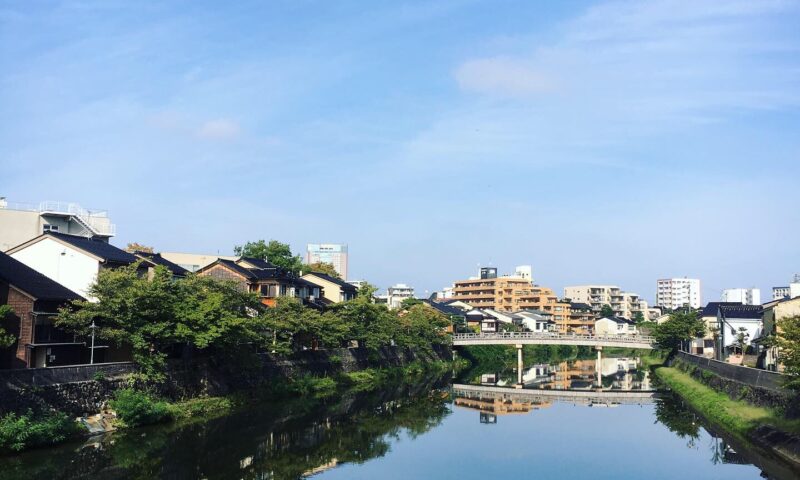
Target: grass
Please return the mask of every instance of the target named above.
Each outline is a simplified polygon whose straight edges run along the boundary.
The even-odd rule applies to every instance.
[[[777,429],[794,433],[800,433],[800,420],[788,420],[772,409],[754,406],[740,400],[732,400],[727,394],[716,391],[693,378],[690,374],[673,367],[667,367],[661,366],[654,369],[657,377],[678,394],[693,408],[711,422],[721,427],[744,440],[750,431],[761,425],[770,425]]]

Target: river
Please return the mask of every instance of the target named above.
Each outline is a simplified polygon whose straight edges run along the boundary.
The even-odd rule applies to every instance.
[[[636,357],[608,357],[598,364],[594,359],[534,364],[523,371],[524,388],[516,388],[517,373],[511,370],[466,372],[456,379],[431,379],[411,385],[394,385],[372,393],[350,393],[334,400],[301,399],[271,404],[219,418],[180,425],[169,425],[110,434],[81,444],[71,444],[0,459],[0,479],[290,479],[311,476],[322,479],[462,479],[519,478],[669,479],[680,478],[716,479],[798,478],[798,473],[765,453],[738,444],[717,434],[673,396],[657,392]]]

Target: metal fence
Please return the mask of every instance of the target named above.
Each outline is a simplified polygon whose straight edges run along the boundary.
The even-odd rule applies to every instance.
[[[785,376],[780,373],[727,363],[701,356],[690,354],[686,352],[678,352],[677,357],[683,361],[694,364],[723,378],[740,382],[749,385],[759,387],[778,392],[786,393],[782,387]]]

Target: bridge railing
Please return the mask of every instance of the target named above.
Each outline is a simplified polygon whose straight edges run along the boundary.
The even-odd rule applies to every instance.
[[[453,341],[486,340],[556,340],[573,341],[618,342],[636,344],[646,343],[655,344],[655,338],[651,336],[634,334],[612,335],[595,335],[571,333],[566,334],[550,332],[546,333],[532,332],[501,332],[497,333],[457,333],[453,334]]]

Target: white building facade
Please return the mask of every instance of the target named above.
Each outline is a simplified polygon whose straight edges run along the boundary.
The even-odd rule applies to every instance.
[[[761,293],[759,288],[733,288],[723,290],[721,298],[722,302],[740,303],[744,305],[761,305]]]
[[[640,313],[645,321],[648,317],[648,304],[635,293],[622,291],[619,287],[612,285],[582,285],[580,286],[569,286],[564,288],[564,297],[575,303],[584,303],[592,306],[593,312],[597,313],[601,310],[603,305],[608,305],[613,309],[615,316],[631,319]]]
[[[700,279],[680,278],[671,278],[657,280],[656,301],[657,306],[669,309],[675,309],[687,306],[696,309],[701,308],[702,300],[700,283]]]
[[[387,289],[387,296],[386,294],[388,308],[393,309],[401,308],[400,307],[403,301],[408,298],[414,298],[414,288],[405,284],[399,283]]]

